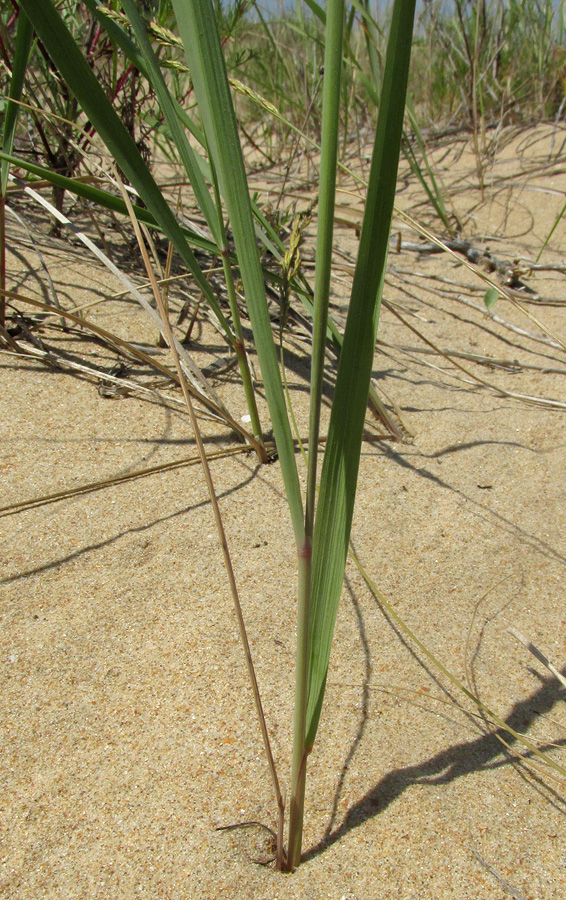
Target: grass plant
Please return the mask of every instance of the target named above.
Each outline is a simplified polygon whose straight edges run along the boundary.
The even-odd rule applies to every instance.
[[[414,53],[415,57],[413,95],[422,122],[434,128],[448,124],[467,122],[482,141],[482,129],[500,123],[523,122],[533,118],[556,116],[564,95],[564,3],[551,0],[536,3],[529,0],[455,0],[449,4],[434,2],[422,4]]]
[[[283,475],[297,548],[299,571],[294,741],[291,783],[288,865],[292,870],[300,863],[307,760],[315,739],[325,688],[333,630],[344,573],[355,495],[363,424],[368,395],[396,181],[411,46],[414,4],[399,0],[395,5],[363,227],[322,470],[320,496],[315,517],[315,494],[322,377],[329,296],[334,199],[339,130],[338,117],[344,5],[338,0],[327,5],[319,218],[311,374],[311,405],[307,489],[304,511],[286,407],[267,307],[235,117],[230,112],[230,95],[219,40],[214,32],[209,3],[175,4],[180,33],[185,46],[209,148],[217,171],[234,237]]]
[[[127,0],[123,4],[138,45],[138,63],[161,96],[164,114],[192,182],[198,185],[203,209],[226,264],[225,271],[230,284],[231,262],[221,227],[225,210],[231,229],[285,487],[298,555],[298,607],[295,717],[287,867],[293,869],[300,863],[307,759],[315,739],[322,706],[337,608],[344,574],[352,518],[364,418],[368,396],[396,182],[412,37],[414,1],[398,0],[394,6],[358,263],[354,280],[322,470],[320,496],[316,505],[317,455],[329,297],[336,174],[340,128],[340,108],[345,8],[343,0],[331,0],[326,9],[325,68],[322,115],[322,144],[317,265],[314,304],[309,455],[306,498],[303,506],[291,430],[268,307],[246,174],[214,6],[209,0],[173,3],[201,120],[215,194],[212,198],[200,175],[200,168],[183,133],[135,5]],[[65,81],[116,161],[187,265],[227,332],[232,334],[169,205],[153,179],[127,129],[114,112],[65,23],[51,3],[23,0],[22,6]],[[280,827],[278,861],[283,864],[282,831]],[[167,320],[165,330],[176,353]],[[233,342],[236,349],[239,338],[237,327]]]
[[[121,196],[73,177],[74,168],[49,174],[50,183],[132,218],[176,371],[167,373],[183,390],[206,477],[235,604],[279,810],[277,866],[291,870],[300,865],[308,760],[315,741],[324,700],[333,634],[349,548],[365,415],[370,388],[404,122],[416,0],[394,0],[386,29],[371,19],[369,4],[329,0],[324,9],[313,0],[306,2],[313,16],[307,18],[298,3],[296,17],[270,22],[258,11],[258,22],[246,17],[253,4],[240,0],[223,11],[210,0],[160,2],[151,29],[134,0],[122,0],[122,10],[91,0],[84,2],[96,41],[90,36],[86,49],[51,0],[21,0],[3,137],[0,224],[0,243],[4,246],[3,208],[10,166],[25,164],[12,148],[34,29],[74,105],[70,113],[83,124],[89,142],[102,141],[122,174],[115,182],[127,179],[140,202],[134,203],[122,185]],[[271,751],[214,486],[194,415],[187,375],[190,365],[172,331],[169,312],[149,261],[139,223],[165,234],[205,300],[216,324],[237,357],[251,420],[253,444],[263,462],[267,458],[240,313],[237,285],[241,284],[280,464],[297,552],[297,640],[288,842],[284,849],[285,806]],[[285,248],[275,228],[251,200],[230,78],[244,69],[257,127],[269,127],[256,110],[266,102],[278,106],[279,135],[267,150],[274,156],[294,147],[296,131],[312,133],[320,148],[314,297],[300,271],[284,272]],[[433,52],[428,89],[437,98],[432,79],[441,77],[450,119],[464,111],[472,125],[481,186],[486,127],[494,114],[507,115],[519,91],[506,51],[505,36],[518,27],[515,4],[506,12],[498,3],[456,2],[456,17],[447,20],[437,4],[430,4],[417,38],[417,65],[424,46],[432,54],[432,21],[452,45],[448,75]],[[113,88],[117,87],[117,59],[160,105],[159,138],[181,162],[207,230],[205,236],[179,223],[171,200],[159,186],[132,126],[120,116],[97,78],[89,51],[105,34],[114,48]],[[260,254],[266,247],[283,267],[283,275],[272,282],[288,291],[290,279],[312,315],[311,376],[306,491],[302,493],[292,427],[266,291],[266,271]],[[345,150],[351,120],[376,126],[358,254],[344,332],[340,335],[329,317],[337,177],[342,133]],[[408,113],[414,141],[405,134],[405,153],[447,232],[455,227],[430,161],[417,118],[434,102],[424,92]],[[548,6],[524,2],[531,19],[521,24],[521,41],[541,13],[549,31],[535,46],[529,65],[540,73],[537,101],[554,113],[557,76],[550,83],[542,61],[556,39],[556,13]],[[341,348],[325,449],[319,458],[322,390],[328,341]],[[230,312],[220,304],[197,253],[203,249],[221,259]],[[163,46],[183,48],[183,59],[161,58],[156,45],[160,33]],[[253,144],[247,101],[237,99],[237,109],[244,112],[244,133]],[[39,179],[48,173],[29,159],[24,166]],[[301,50],[300,65],[290,66],[290,47]],[[80,316],[64,313],[69,322],[81,324]],[[8,295],[2,262],[2,298]],[[432,660],[447,676],[451,676],[437,659]],[[490,281],[498,296],[506,292]]]

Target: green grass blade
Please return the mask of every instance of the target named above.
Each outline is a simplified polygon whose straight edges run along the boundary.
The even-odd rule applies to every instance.
[[[306,514],[306,533],[311,538],[314,522],[314,507],[316,491],[317,456],[319,431],[331,278],[336,182],[338,155],[343,30],[345,5],[344,0],[331,0],[327,3],[323,93],[320,171],[316,255],[311,383],[309,427],[309,455],[307,481]]]
[[[25,12],[20,11],[16,35],[12,65],[12,76],[10,82],[8,102],[5,115],[3,131],[2,148],[5,153],[11,154],[19,110],[18,101],[20,100],[33,38],[33,27]],[[5,197],[6,192],[9,168],[9,162],[4,158],[1,168],[0,194]]]
[[[376,23],[372,18],[370,13],[369,0],[362,0],[361,5],[365,13],[364,20],[364,31],[366,42],[366,47],[370,63],[373,80],[375,85],[379,89],[381,78],[380,59],[377,47],[377,43],[378,33]]]
[[[179,224],[146,165],[134,141],[108,100],[94,73],[87,63],[62,19],[50,0],[21,0],[21,4],[61,75],[75,96],[115,160],[141,197],[191,272],[199,288],[212,306],[216,305],[214,295],[200,268]],[[223,316],[220,323],[229,339],[233,342],[233,334],[227,328],[226,320]]]
[[[309,8],[315,17],[325,26],[326,24],[326,13],[324,9],[314,0],[305,0],[305,3]]]
[[[6,159],[9,164],[26,171],[51,184],[62,188],[67,192],[85,199],[94,204],[126,216],[128,215],[124,201],[119,197],[80,179],[73,179],[19,157],[0,152],[0,159]],[[266,248],[272,252],[275,258],[280,260],[284,255],[285,247],[278,234],[264,217],[258,207],[254,207],[254,213],[258,219],[259,224],[256,228],[256,233]],[[203,237],[184,225],[181,226],[184,236],[191,246],[214,255],[220,252],[216,242]],[[299,281],[298,277],[292,282],[294,288],[301,297],[309,314],[313,313],[308,283]],[[150,227],[162,231],[151,212],[145,208],[133,205],[137,219]],[[342,336],[333,322],[329,320],[327,338],[334,341],[337,347],[341,346]],[[276,288],[280,283],[280,277],[266,268],[263,275],[272,281]],[[223,314],[219,307],[211,305],[217,317],[223,318]],[[34,181],[29,181],[30,186],[34,187]]]
[[[374,356],[374,351],[395,191],[411,48],[415,0],[395,0],[390,32],[379,115],[370,175],[368,194],[357,263],[339,367],[323,466],[313,545],[312,601],[310,631],[309,687],[307,715],[307,749],[313,745],[322,706],[332,639],[346,562],[356,490],[363,426]]]
[[[179,32],[184,46],[210,153],[214,163],[234,238],[240,270],[269,408],[297,544],[302,545],[304,530],[302,502],[291,431],[289,424],[275,345],[266,301],[264,280],[260,262],[244,165],[233,106],[213,6],[209,0],[173,0]]]
[[[409,120],[418,145],[426,174],[430,182],[429,184],[419,164],[415,153],[407,136],[403,152],[413,172],[420,182],[436,212],[446,229],[448,234],[452,236],[455,232],[454,223],[451,219],[445,204],[442,192],[432,169],[428,156],[425,143],[420,130],[411,98],[407,97],[406,107]],[[454,213],[453,219],[460,228],[460,223]]]
[[[122,0],[122,4],[140,46],[149,75],[149,78],[159,100],[164,117],[194,191],[196,200],[214,238],[219,247],[225,272],[235,340],[234,344],[254,436],[261,443],[262,432],[252,379],[248,361],[230,265],[230,254],[223,225],[222,209],[217,195],[213,167],[211,172],[215,188],[216,206],[213,202],[198,164],[197,155],[191,147],[177,115],[157,59],[154,53],[143,22],[137,10],[136,4],[130,0]]]
[[[305,545],[299,556],[299,581],[297,623],[297,645],[295,675],[295,705],[288,859],[291,869],[299,864],[301,852],[306,776],[305,746],[307,715],[312,568],[311,557],[315,507],[318,445],[332,265],[332,252],[340,114],[340,96],[345,0],[329,0],[327,6],[325,43],[320,174],[316,257],[309,427],[309,442],[305,515]]]
[[[53,185],[103,208],[127,216],[128,212],[124,201],[119,197],[78,178],[74,179],[60,174],[23,158],[7,154],[0,150],[0,159],[5,160],[12,166],[22,169]],[[198,234],[186,226],[180,225],[181,229],[187,241],[193,246],[211,254],[218,254],[218,247],[215,242]],[[153,215],[148,209],[134,204],[133,208],[137,219],[152,228],[163,231]],[[34,181],[29,180],[30,186],[34,187]],[[220,309],[218,314],[222,316]]]
[[[420,182],[434,208],[449,234],[453,234],[454,226],[446,209],[442,192],[430,164],[424,143],[416,118],[411,98],[407,95],[406,102],[407,113],[421,153],[424,169],[420,166],[407,135],[402,145],[402,151],[413,172]],[[356,2],[352,4],[352,9],[356,9],[363,19],[367,50],[371,64],[372,80],[367,76],[348,42],[346,46],[345,59],[357,70],[359,78],[371,101],[379,106],[379,92],[381,88],[380,60],[377,48],[378,35],[381,33],[375,21],[370,15],[367,0],[360,4]],[[314,14],[324,22],[326,13],[312,0],[306,0]]]
[[[105,7],[97,0],[84,0],[86,6],[96,18],[99,23],[103,26],[111,40],[121,48],[127,57],[145,77],[149,82],[151,78],[143,55],[121,26],[104,12]],[[201,146],[204,146],[204,137],[201,130],[181,106],[175,98],[171,98],[176,113],[181,122],[195,138]],[[197,154],[197,163],[206,177],[207,168],[201,156]]]
[[[157,58],[154,53],[143,22],[138,12],[136,4],[130,0],[122,0],[122,5],[131,25],[141,50],[145,66],[146,75],[156,94],[170,134],[174,142],[194,192],[199,207],[216,242],[220,246],[222,238],[218,228],[218,215],[202,174],[195,151],[190,145],[176,112],[175,106],[162,74]]]

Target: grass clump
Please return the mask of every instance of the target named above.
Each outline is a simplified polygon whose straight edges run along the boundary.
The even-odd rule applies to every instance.
[[[246,343],[254,342],[289,509],[297,555],[297,635],[294,731],[287,849],[283,846],[285,806],[271,751],[212,479],[207,469],[207,479],[238,614],[279,810],[277,860],[280,868],[294,869],[300,864],[308,758],[314,746],[324,700],[332,641],[350,541],[365,414],[371,381],[399,159],[403,147],[447,231],[455,230],[420,138],[420,122],[434,119],[440,102],[445,125],[464,120],[472,126],[478,160],[482,159],[484,131],[498,110],[501,122],[518,100],[521,82],[503,52],[505,35],[519,26],[496,4],[457,2],[455,14],[426,3],[416,37],[416,76],[428,52],[431,72],[407,117],[415,140],[403,135],[415,12],[414,0],[395,0],[384,23],[373,22],[368,4],[348,6],[343,0],[329,0],[325,9],[310,1],[312,15],[267,19],[255,4],[241,1],[222,10],[210,0],[161,2],[150,23],[132,0],[104,8],[97,0],[86,1],[85,21],[61,13],[47,0],[21,0],[19,25],[14,38],[14,57],[20,64],[11,77],[10,123],[3,132],[3,195],[11,166],[18,166],[115,213],[129,213],[150,270],[140,223],[167,239],[169,260],[174,247],[218,330],[237,358],[251,423],[249,439],[263,462],[267,459],[267,428],[260,420]],[[292,254],[286,254],[278,229],[288,212],[269,218],[251,199],[240,139],[264,142],[269,161],[294,152],[297,131],[320,144],[317,204],[318,220],[314,293]],[[100,140],[112,157],[119,194],[75,177],[86,153],[68,138],[74,154],[61,165],[47,153],[43,167],[24,158],[26,147],[20,131],[14,156],[15,110],[24,90],[23,69],[31,82],[40,70],[39,44],[49,56],[44,84],[64,84],[62,117],[82,124],[83,147]],[[337,174],[354,120],[358,129],[375,127],[364,212],[345,329],[340,335],[329,316]],[[281,288],[280,334],[284,325],[291,286],[311,314],[310,401],[306,491],[302,490],[266,285]],[[200,214],[199,228],[181,222],[170,196],[159,186],[148,152],[149,126],[154,126],[157,144],[182,165]],[[327,343],[339,348],[339,362],[324,452],[319,460],[321,407]],[[187,383],[189,363],[173,331],[156,281],[151,279],[163,333],[169,343],[188,409],[193,401]],[[522,64],[538,68],[538,104],[554,113],[555,94],[540,59],[553,47],[555,18],[547,8],[548,41]],[[228,303],[221,305],[201,256],[204,250],[221,263]],[[237,121],[230,79],[245,78],[236,106],[244,121]],[[118,88],[131,78],[128,105],[117,109]],[[100,78],[94,49],[111,48]],[[265,144],[272,119],[262,115],[274,106],[278,132]],[[264,265],[268,252],[284,272],[276,275]],[[527,36],[541,10],[537,5],[521,33]],[[206,461],[196,419],[190,414],[204,466]],[[241,309],[251,323],[252,337],[243,333]],[[124,181],[134,193],[133,204]]]
[[[124,0],[123,7],[129,26],[126,30],[93,0],[88,6],[99,27],[106,27],[159,96],[167,129],[178,150],[217,247],[230,286],[234,261],[224,233],[224,215],[228,218],[281,467],[297,549],[298,569],[298,606],[295,719],[288,852],[284,860],[281,798],[278,855],[279,867],[296,868],[301,858],[307,759],[315,739],[323,701],[335,619],[344,574],[355,496],[363,424],[368,396],[396,182],[412,37],[414,2],[397,0],[393,12],[363,228],[322,470],[320,497],[316,500],[318,442],[332,259],[333,225],[339,136],[345,6],[343,0],[331,0],[326,9],[324,80],[321,133],[322,150],[319,196],[319,229],[314,304],[309,455],[306,498],[302,498],[290,424],[267,301],[250,196],[215,9],[209,0],[172,3],[198,108],[202,150],[196,154],[185,135],[182,111],[169,91],[135,3]],[[51,3],[23,0],[22,6],[67,87],[120,168],[190,270],[237,353],[243,346],[236,302],[232,302],[232,323],[222,314],[190,244],[127,128],[112,106],[73,32]],[[178,378],[184,384],[180,355],[166,319],[163,331],[177,360]],[[255,439],[261,439],[259,421],[254,418],[254,393],[250,390],[249,399]],[[126,194],[122,197],[131,217],[136,214]],[[231,16],[230,27],[233,33],[238,16]],[[189,392],[185,389],[186,404],[191,407]],[[167,313],[158,298],[162,318]],[[266,728],[263,736],[270,754]]]

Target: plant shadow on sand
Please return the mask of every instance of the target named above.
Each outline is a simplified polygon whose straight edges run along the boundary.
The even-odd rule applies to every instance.
[[[208,497],[196,503],[187,505],[163,516],[156,517],[140,525],[128,527],[100,540],[95,543],[88,544],[63,556],[55,557],[41,564],[25,570],[19,570],[0,579],[0,585],[5,585],[61,567],[83,556],[108,547],[118,542],[127,535],[146,533],[158,525],[175,520],[209,504]],[[236,485],[219,493],[218,498],[224,499],[252,482],[257,475],[259,466],[255,465],[250,474]]]
[[[325,834],[322,840],[303,854],[303,861],[311,860],[323,853],[353,830],[384,811],[407,790],[416,785],[445,785],[457,779],[476,772],[498,769],[503,766],[521,764],[507,748],[517,744],[518,740],[504,728],[498,728],[475,739],[451,746],[432,757],[418,764],[395,769],[389,772],[349,809],[342,823]],[[538,716],[548,714],[560,699],[564,699],[564,691],[554,677],[544,678],[538,675],[541,681],[540,689],[514,705],[505,722],[513,731],[525,733]],[[361,722],[341,774],[333,809],[333,818],[348,764],[361,740],[366,720],[363,707]],[[566,811],[566,800],[539,777],[534,775],[535,782],[544,787],[549,802],[564,815]],[[566,747],[566,739],[555,742],[552,746]],[[534,755],[527,751],[523,758],[530,758]],[[551,748],[547,746],[538,748],[543,752]],[[566,666],[561,669],[561,674],[566,676]]]

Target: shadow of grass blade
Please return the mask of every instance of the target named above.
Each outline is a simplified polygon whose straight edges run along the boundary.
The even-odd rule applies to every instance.
[[[316,735],[324,694],[332,639],[344,574],[355,498],[363,428],[373,360],[397,175],[414,20],[415,0],[395,0],[389,37],[383,84],[362,233],[337,378],[326,449],[322,468],[320,492],[314,532],[307,723],[307,749],[311,748]]]
[[[257,245],[247,182],[235,116],[213,6],[210,0],[173,0],[173,5],[190,72],[209,149],[218,177],[233,235],[250,318],[282,471],[296,541],[300,547],[304,534],[303,509],[292,438],[266,299],[264,282]]]
[[[94,73],[86,61],[51,0],[22,0],[21,6],[27,14],[44,46],[67,85],[73,93],[120,168],[135,188],[189,269],[213,310],[229,340],[233,343],[233,335],[226,319],[222,313],[176,218],[146,165],[134,141],[107,98]]]

